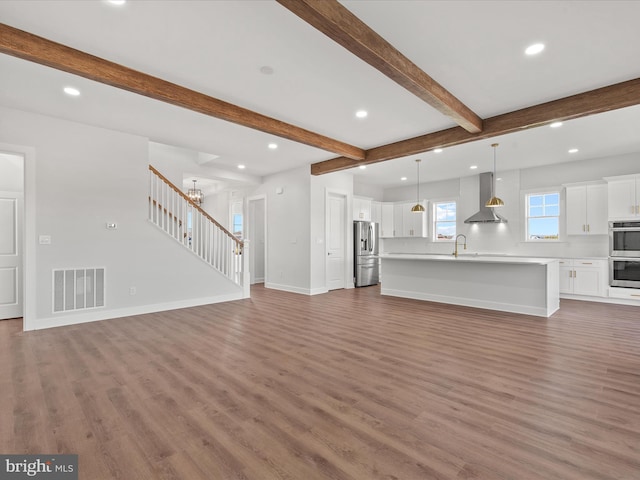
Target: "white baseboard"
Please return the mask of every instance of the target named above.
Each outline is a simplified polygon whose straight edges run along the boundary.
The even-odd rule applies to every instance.
[[[31,322],[35,327],[28,330],[36,330],[91,322],[158,312],[192,307],[242,299],[243,295],[242,291],[237,293],[169,302],[159,304],[145,305],[134,307],[107,310],[101,309],[95,309],[75,313],[70,312],[52,317],[35,320]]]
[[[485,301],[478,299],[471,299],[451,296],[428,294],[420,292],[405,291],[390,289],[385,289],[383,285],[381,289],[381,294],[391,296],[449,304],[494,310],[544,317],[550,316],[553,312],[549,315],[544,307],[540,307]]]
[[[640,300],[636,300],[619,297],[609,296],[611,297],[605,297],[589,296],[570,294],[560,294],[560,299],[569,299],[574,300],[595,302],[612,304],[627,305],[636,306],[640,306]]]
[[[322,287],[313,289],[302,288],[293,286],[280,284],[265,282],[265,288],[269,288],[271,289],[306,295],[315,295],[327,293],[329,291],[326,287]]]

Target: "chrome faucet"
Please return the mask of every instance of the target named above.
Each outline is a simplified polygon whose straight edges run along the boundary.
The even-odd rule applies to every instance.
[[[462,237],[464,238],[464,242],[463,246],[466,251],[467,245],[467,241],[466,236],[462,234],[458,234],[456,237],[455,242],[455,248],[453,254],[457,259],[458,253],[458,240],[461,236]]]

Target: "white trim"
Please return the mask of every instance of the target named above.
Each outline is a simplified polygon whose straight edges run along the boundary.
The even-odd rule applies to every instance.
[[[230,294],[169,302],[158,304],[146,305],[96,312],[96,309],[90,312],[85,312],[75,315],[56,316],[55,318],[47,318],[39,319],[37,327],[30,328],[30,330],[34,330],[86,323],[138,315],[193,307],[236,300],[242,299],[243,295],[241,290],[235,294]]]
[[[465,298],[445,295],[429,294],[420,292],[389,289],[385,289],[383,285],[381,290],[381,294],[391,296],[441,303],[458,305],[500,311],[544,317],[548,317],[558,310],[557,308],[548,315],[546,307],[530,307],[521,305]]]
[[[314,289],[304,288],[289,285],[279,284],[269,282],[265,282],[264,286],[266,288],[294,293],[298,294],[309,295],[315,295],[325,293],[329,291],[324,287]]]

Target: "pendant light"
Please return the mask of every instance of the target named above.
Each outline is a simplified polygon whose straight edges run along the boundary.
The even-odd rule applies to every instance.
[[[504,201],[496,196],[496,149],[499,144],[495,143],[491,145],[494,150],[494,163],[492,183],[492,196],[490,200],[486,202],[485,206],[492,208],[504,206]]]
[[[420,180],[420,171],[419,167],[421,160],[422,159],[416,159],[418,176],[417,177],[417,203],[411,208],[411,212],[419,213],[424,212],[425,212],[425,208],[424,207],[420,202],[419,186]]]
[[[201,190],[196,188],[196,181],[194,178],[193,183],[193,188],[187,191],[187,195],[193,202],[199,206],[203,202],[204,196]]]

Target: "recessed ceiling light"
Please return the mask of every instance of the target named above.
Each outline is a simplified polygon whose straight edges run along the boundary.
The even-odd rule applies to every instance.
[[[402,181],[406,181],[407,179],[407,177],[401,177],[400,180]]]
[[[442,153],[443,151],[443,149],[441,148],[437,148],[433,150],[435,154],[436,153]]]
[[[71,96],[78,96],[80,95],[80,91],[77,89],[73,87],[65,87],[64,89],[64,93]]]
[[[269,143],[268,146],[268,148],[274,150],[278,148],[278,145],[275,143]]]
[[[473,165],[469,167],[469,168],[473,170],[478,168],[477,165]]]
[[[555,122],[554,122],[549,125],[551,129],[552,128],[558,128],[562,126],[563,124],[563,122],[557,121]]]
[[[108,4],[109,3],[113,5],[120,6],[125,4],[126,2],[126,0],[108,0]]]
[[[525,53],[528,55],[534,55],[538,54],[544,50],[545,46],[544,44],[540,43],[536,43],[526,48]]]
[[[260,72],[263,74],[267,75],[271,75],[274,73],[274,69],[270,66],[266,65],[260,68]]]
[[[568,149],[568,153],[577,153],[579,150],[577,148],[573,148],[569,150]]]
[[[245,165],[241,164],[236,167],[239,169],[244,169],[246,168]]]
[[[365,118],[368,116],[368,112],[365,110],[360,110],[355,113],[356,117],[361,118]]]
[[[367,168],[366,167],[365,165],[361,165],[360,167],[359,165],[359,169],[363,170]]]
[[[502,181],[502,178],[500,177],[495,180],[497,181]]]

